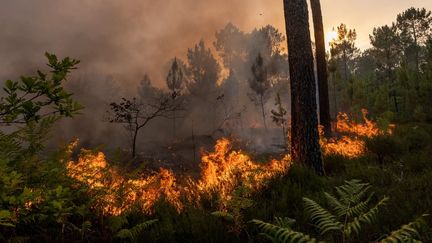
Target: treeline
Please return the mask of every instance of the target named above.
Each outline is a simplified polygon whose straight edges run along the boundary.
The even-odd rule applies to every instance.
[[[193,129],[195,133],[213,135],[218,132],[224,136],[241,135],[244,130],[250,127],[259,127],[264,128],[279,126],[286,135],[287,122],[286,111],[289,103],[289,80],[287,55],[284,49],[285,36],[273,26],[267,26],[247,33],[230,23],[216,33],[213,45],[217,55],[202,41],[187,51],[187,60],[173,58],[166,80],[167,92],[154,87],[150,78],[146,75],[138,88],[136,101],[144,112],[142,117],[144,121],[150,117],[155,119],[161,116],[153,117],[154,107],[162,101],[172,102],[175,109],[162,115],[173,121],[163,122],[162,131],[175,138],[189,136]],[[396,120],[401,121],[424,121],[432,119],[432,109],[429,104],[432,96],[432,19],[431,12],[425,9],[410,8],[398,15],[393,24],[374,28],[370,36],[370,48],[363,51],[356,47],[357,32],[343,24],[334,29],[338,36],[331,41],[328,53],[328,64],[330,109],[333,120],[340,111],[356,114],[363,108],[367,108],[372,116],[388,122]],[[128,124],[135,131],[142,124]],[[282,116],[278,115],[281,108],[286,112]],[[161,99],[162,95],[172,99]]]
[[[430,105],[432,90],[432,22],[431,12],[425,9],[410,8],[398,15],[396,19],[392,24],[374,28],[373,32],[370,36],[370,48],[360,52],[355,43],[357,36],[357,32],[343,24],[337,27],[337,37],[331,44],[328,69],[331,75],[330,88],[331,106],[334,117],[337,111],[349,111],[354,112],[363,107],[367,107],[372,115],[405,121],[412,120],[424,121],[432,119],[432,111]]]

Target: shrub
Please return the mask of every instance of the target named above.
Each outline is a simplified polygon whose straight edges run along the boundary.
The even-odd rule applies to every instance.
[[[382,166],[387,162],[391,162],[398,158],[397,157],[401,155],[403,150],[401,143],[397,139],[392,136],[381,135],[376,137],[366,139],[366,145],[367,151],[375,157],[380,166]]]

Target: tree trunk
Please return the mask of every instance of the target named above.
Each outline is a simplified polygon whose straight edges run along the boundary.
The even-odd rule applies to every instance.
[[[314,74],[314,66],[308,18],[308,9],[306,0],[284,0],[284,8],[288,47],[288,52],[292,102],[291,111],[292,136],[291,137],[292,157],[296,162],[305,164],[314,169],[317,174],[324,175],[319,139],[318,128],[318,121],[316,97],[316,84]]]
[[[260,95],[260,101],[262,114],[264,126],[266,131],[268,129],[267,127],[266,120],[266,116],[264,106],[263,95]]]
[[[176,137],[176,113],[174,109],[173,114],[173,138],[175,141]]]
[[[328,84],[327,63],[326,58],[325,43],[323,21],[320,0],[311,0],[311,6],[313,17],[316,51],[316,59],[317,69],[319,101],[320,119],[320,123],[324,128],[324,134],[328,139],[331,135],[331,120],[329,99]]]
[[[335,74],[333,71],[332,75],[333,89],[334,106],[334,110],[335,114],[334,119],[337,123],[338,110],[337,105],[337,97],[336,80]]]
[[[132,158],[135,158],[136,156],[136,144],[138,132],[140,130],[136,129],[134,132],[132,144]]]

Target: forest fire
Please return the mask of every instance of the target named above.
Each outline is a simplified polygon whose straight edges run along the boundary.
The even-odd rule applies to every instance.
[[[364,138],[372,138],[381,135],[387,134],[391,135],[393,133],[394,125],[390,125],[387,131],[381,131],[376,123],[367,118],[368,111],[365,109],[361,110],[362,115],[363,123],[358,123],[354,121],[350,120],[349,116],[345,113],[339,113],[337,120],[335,125],[336,133],[343,136],[336,138],[327,139],[322,136],[320,141],[324,154],[338,154],[350,158],[355,158],[360,156],[365,153],[365,145]]]
[[[67,165],[69,176],[84,184],[88,187],[88,193],[96,198],[95,207],[101,210],[103,214],[118,215],[134,206],[140,207],[144,213],[151,214],[155,204],[163,198],[179,212],[183,210],[185,201],[199,206],[202,199],[209,198],[216,195],[219,205],[219,210],[225,210],[237,189],[242,188],[246,196],[264,187],[271,178],[286,173],[293,162],[288,154],[280,160],[274,159],[267,163],[257,163],[251,157],[241,150],[234,150],[230,140],[224,138],[217,141],[214,152],[206,153],[201,157],[201,175],[199,179],[187,178],[185,183],[177,183],[177,178],[172,171],[162,168],[157,172],[134,179],[126,179],[114,168],[109,166],[102,152],[94,153],[83,149],[78,162],[70,161]],[[349,158],[356,158],[365,153],[365,143],[363,139],[377,136],[385,133],[378,128],[376,123],[368,119],[366,110],[362,110],[364,123],[357,123],[353,121],[345,114],[339,114],[336,126],[337,131],[343,137],[328,140],[322,138],[321,143],[324,154],[339,154]],[[70,145],[71,150],[76,147],[77,141]],[[385,132],[391,134],[392,128]]]
[[[233,192],[240,186],[252,192],[262,188],[269,179],[286,172],[291,164],[290,156],[286,156],[280,160],[273,160],[267,164],[262,164],[255,162],[243,151],[231,151],[231,142],[227,139],[220,139],[215,146],[215,151],[203,156],[201,167],[202,171],[200,180],[189,178],[184,185],[176,183],[176,178],[172,171],[161,168],[159,172],[152,175],[142,177],[138,179],[126,179],[119,174],[116,169],[109,167],[104,154],[100,152],[95,154],[84,149],[77,162],[69,161],[67,165],[69,176],[86,185],[90,194],[96,198],[95,208],[102,210],[102,214],[113,215],[119,215],[133,206],[138,206],[145,213],[152,214],[153,207],[162,197],[180,213],[185,204],[181,199],[184,194],[184,201],[196,204],[203,198],[215,194],[219,195],[220,207],[222,211],[231,198]],[[75,142],[72,146],[76,146]]]

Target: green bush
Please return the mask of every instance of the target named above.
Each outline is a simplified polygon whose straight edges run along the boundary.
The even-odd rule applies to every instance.
[[[366,139],[365,142],[367,151],[376,159],[380,166],[382,166],[386,163],[394,162],[403,152],[403,148],[401,144],[395,137],[386,135],[383,135],[375,137]]]

